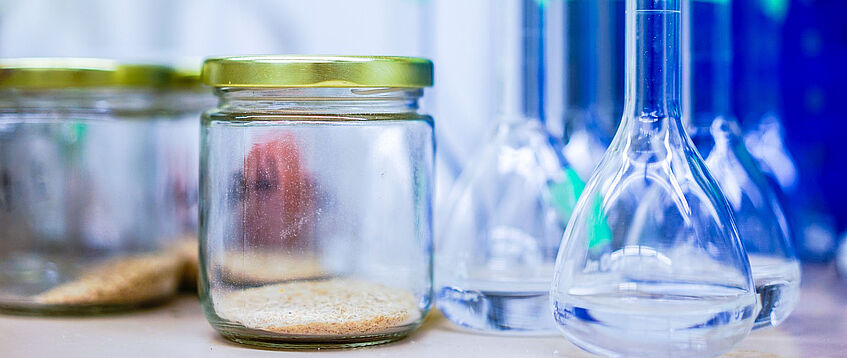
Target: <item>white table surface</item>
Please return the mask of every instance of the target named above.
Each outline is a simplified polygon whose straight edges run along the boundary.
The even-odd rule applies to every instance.
[[[370,357],[591,357],[560,337],[510,337],[474,334],[455,329],[437,313],[431,315],[423,327],[404,340],[380,346],[342,350],[300,351],[275,351],[244,347],[224,340],[206,322],[196,298],[185,294],[167,305],[135,313],[89,318],[53,318],[0,316],[0,358],[35,357],[249,357],[338,355]],[[782,326],[751,333],[728,357],[847,357],[847,282],[837,278],[832,267],[804,267],[803,288],[798,308]]]

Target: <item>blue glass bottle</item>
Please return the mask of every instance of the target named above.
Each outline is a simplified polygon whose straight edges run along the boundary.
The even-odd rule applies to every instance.
[[[814,261],[826,261],[831,259],[836,243],[836,231],[833,219],[824,207],[819,186],[814,183],[814,174],[798,170],[797,159],[789,149],[782,120],[783,107],[782,84],[780,73],[782,53],[782,33],[789,4],[787,0],[762,1],[758,0],[738,0],[733,3],[733,15],[735,44],[734,48],[738,58],[734,62],[735,77],[733,83],[736,88],[734,105],[745,132],[744,136],[747,147],[783,204],[787,214],[797,255],[803,260]]]

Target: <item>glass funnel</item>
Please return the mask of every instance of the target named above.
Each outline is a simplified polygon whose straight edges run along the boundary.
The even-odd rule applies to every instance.
[[[738,236],[731,210],[683,127],[680,117],[680,42],[681,0],[627,0],[627,86],[625,112],[616,136],[585,188],[570,219],[557,260],[551,295],[555,318],[564,335],[577,346],[594,353],[608,356],[665,357],[714,356],[729,350],[749,333],[758,310],[758,303],[747,257]]]
[[[733,211],[740,237],[748,254],[754,280],[762,308],[756,320],[755,328],[780,324],[790,313],[796,304],[799,293],[800,268],[791,244],[789,227],[782,207],[775,193],[746,147],[737,122],[731,115],[731,6],[730,2],[703,1],[687,1],[686,30],[689,53],[688,70],[684,72],[690,75],[686,88],[690,89],[686,117],[691,119],[689,126],[692,139],[721,188]]]
[[[498,74],[500,78],[499,121],[493,135],[473,158],[458,179],[445,210],[439,213],[441,226],[437,237],[435,261],[437,304],[442,313],[453,323],[473,330],[511,334],[551,334],[555,332],[548,296],[555,258],[568,217],[583,186],[582,182],[573,170],[566,166],[560,152],[539,119],[540,106],[539,81],[542,72],[539,66],[540,19],[543,4],[533,0],[505,1],[495,19],[502,22],[497,28],[504,32],[496,35],[503,52]]]

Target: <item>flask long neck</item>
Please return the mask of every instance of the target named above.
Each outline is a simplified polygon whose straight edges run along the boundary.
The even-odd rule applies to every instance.
[[[709,127],[715,118],[722,117],[726,119],[731,117],[731,62],[732,58],[731,39],[731,10],[729,1],[687,1],[684,14],[686,33],[684,41],[689,54],[687,63],[689,78],[686,82],[686,98],[690,99],[685,116],[691,119],[693,127],[700,128]]]
[[[529,118],[543,120],[543,54],[543,20],[544,8],[540,2],[529,0],[509,0],[493,8],[492,24],[494,31],[492,53],[496,63],[497,80],[496,85],[498,113],[504,121],[513,122]]]
[[[627,52],[626,105],[624,117],[644,122],[678,121],[681,115],[680,98],[680,63],[680,4],[681,0],[627,0],[627,29],[626,48]]]

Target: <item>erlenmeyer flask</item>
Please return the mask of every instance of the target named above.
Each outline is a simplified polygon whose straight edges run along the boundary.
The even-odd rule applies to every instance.
[[[775,192],[757,166],[755,160],[747,150],[737,122],[731,115],[731,1],[718,2],[693,0],[685,3],[688,7],[685,12],[687,41],[690,56],[686,73],[690,74],[688,102],[686,117],[691,119],[689,127],[692,139],[703,157],[709,170],[719,184],[733,211],[740,237],[748,254],[754,280],[762,308],[756,320],[755,328],[779,324],[790,314],[796,304],[799,294],[800,268],[790,241],[790,232],[784,212]]]
[[[493,136],[461,174],[448,201],[448,208],[439,214],[441,226],[436,245],[436,282],[437,304],[442,313],[455,324],[475,330],[513,334],[550,334],[556,331],[549,305],[549,289],[557,250],[560,244],[566,221],[584,184],[572,169],[565,165],[561,154],[539,120],[539,98],[530,89],[536,86],[542,73],[534,65],[538,59],[527,49],[537,45],[540,39],[538,19],[541,3],[533,0],[501,2],[494,20],[503,22],[497,27],[506,34],[498,34],[495,38],[504,53],[497,57],[504,62],[499,74],[501,81],[500,121]]]
[[[714,356],[727,351],[749,333],[759,308],[748,260],[737,233],[730,208],[685,131],[680,119],[680,0],[627,0],[627,86],[625,112],[619,129],[603,159],[582,193],[568,225],[557,261],[551,296],[555,319],[566,337],[581,348],[601,355],[660,357]]]

